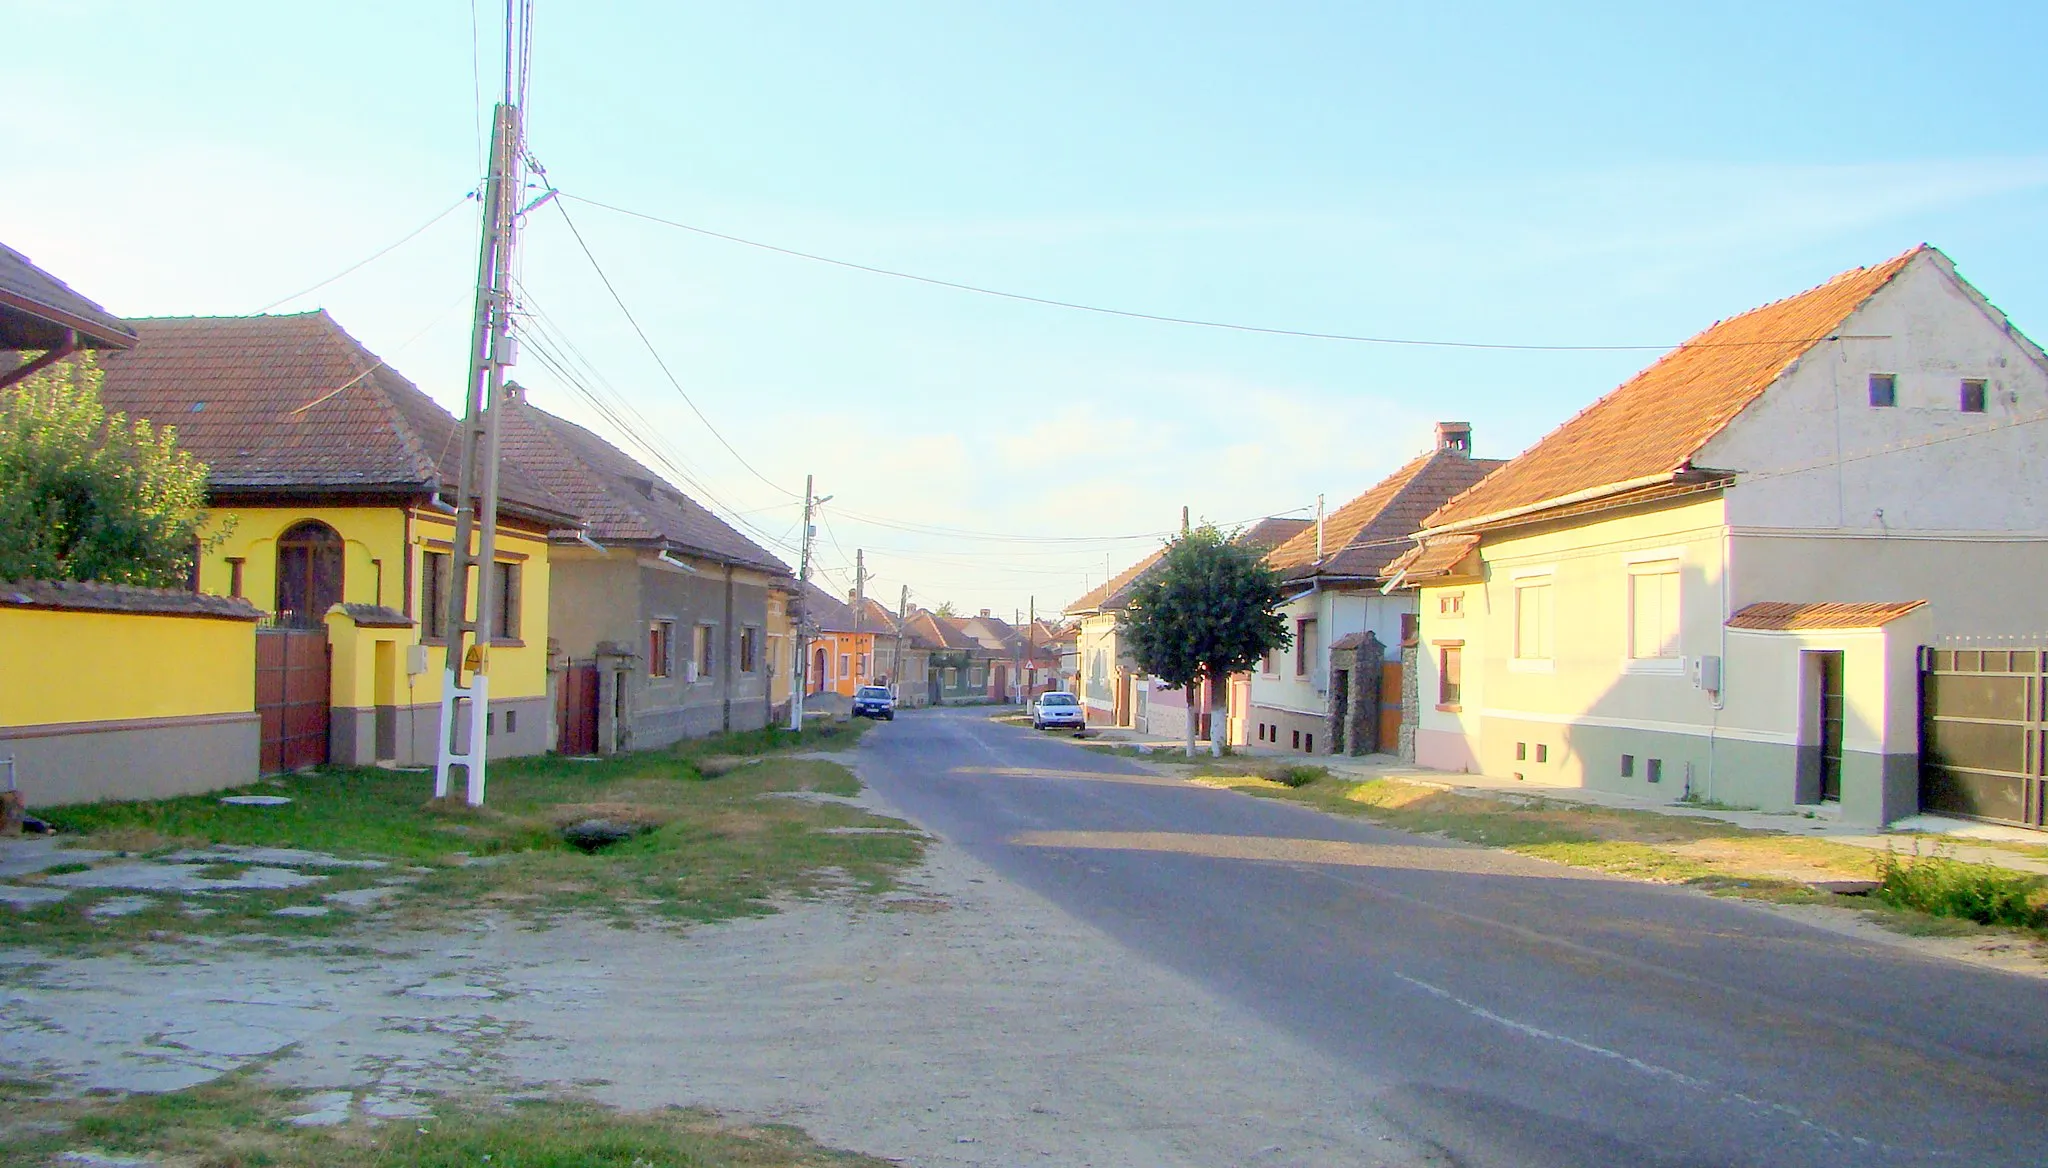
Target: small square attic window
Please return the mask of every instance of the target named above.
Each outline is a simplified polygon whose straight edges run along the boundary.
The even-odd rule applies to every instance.
[[[1868,380],[1868,399],[1870,407],[1896,407],[1896,374],[1871,374]]]
[[[1959,407],[1961,412],[1974,413],[1986,413],[1987,389],[1987,382],[1980,379],[1966,379],[1961,382]]]

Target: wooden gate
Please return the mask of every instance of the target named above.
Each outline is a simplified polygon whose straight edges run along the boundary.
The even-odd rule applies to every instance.
[[[2041,649],[1970,649],[1922,648],[1920,665],[1922,730],[1921,806],[1924,811],[2040,828],[2048,825],[2048,669],[2048,652]]]
[[[1398,751],[1399,733],[1403,715],[1403,667],[1399,660],[1382,662],[1377,732],[1377,748],[1379,753],[1392,754]]]
[[[325,628],[260,628],[256,635],[256,704],[261,726],[260,770],[267,775],[325,764],[329,757],[330,652]]]
[[[596,663],[572,664],[562,676],[558,693],[557,717],[559,730],[556,748],[559,754],[583,756],[596,754],[598,750],[599,696],[599,675]]]

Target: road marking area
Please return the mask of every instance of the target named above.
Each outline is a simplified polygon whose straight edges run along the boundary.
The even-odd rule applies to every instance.
[[[1067,831],[1050,830],[1018,833],[1007,841],[1017,846],[1173,853],[1225,859],[1372,868],[1418,870],[1561,880],[1611,880],[1609,876],[1508,853],[1479,848],[1381,844],[1309,838],[1163,832]]]
[[[1190,786],[1183,780],[1155,775],[1129,774],[1023,767],[979,766],[949,767],[949,774],[976,774],[1009,777],[1119,783],[1134,785],[1164,786],[1186,789]]]

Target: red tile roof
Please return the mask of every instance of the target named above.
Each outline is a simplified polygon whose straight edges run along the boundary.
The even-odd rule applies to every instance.
[[[1324,560],[1316,561],[1317,537],[1313,524],[1268,554],[1267,561],[1286,580],[1305,580],[1316,576],[1373,579],[1390,574],[1389,563],[1412,546],[1410,537],[1421,528],[1427,516],[1504,464],[1500,460],[1473,459],[1460,452],[1440,449],[1419,456],[1326,518],[1323,535]]]
[[[1899,602],[1863,603],[1814,602],[1810,603],[1758,602],[1747,605],[1732,615],[1727,622],[1727,627],[1734,629],[1789,631],[1878,628],[1925,605],[1925,599]]]
[[[981,648],[980,642],[954,626],[945,618],[941,618],[929,611],[919,610],[910,619],[912,629],[935,647],[944,649],[967,650]]]
[[[1880,265],[1848,271],[1813,289],[1714,324],[1573,417],[1508,464],[1428,517],[1430,528],[1473,522],[1607,487],[1686,471],[1699,451],[1800,358],[1924,252],[1933,250],[1922,245]]]
[[[1080,597],[1064,609],[1068,615],[1120,610],[1127,605],[1130,592],[1144,575],[1163,558],[1165,551],[1164,547],[1154,551],[1111,579]]]
[[[802,622],[810,629],[828,632],[856,632],[853,610],[832,594],[813,583],[803,583],[800,601]],[[879,632],[870,626],[859,631]]]
[[[106,407],[176,429],[178,444],[209,465],[209,490],[220,494],[398,494],[417,496],[455,488],[460,455],[459,426],[452,416],[321,312],[279,316],[158,318],[131,321],[140,339],[132,351],[101,353]],[[574,526],[579,520],[572,508],[508,463],[500,472],[504,509],[555,526]]]
[[[1432,537],[1424,544],[1413,547],[1385,566],[1384,574],[1388,580],[1398,576],[1404,584],[1415,584],[1454,576],[1457,567],[1479,546],[1480,536],[1467,534],[1450,534]]]
[[[1304,530],[1313,527],[1313,519],[1267,517],[1259,520],[1236,535],[1231,542],[1235,544],[1266,550],[1278,547]]]
[[[784,563],[631,457],[592,432],[530,404],[516,391],[501,427],[504,456],[553,493],[568,502],[586,519],[589,537],[597,542],[654,546],[715,561],[754,568],[780,575],[790,574]]]

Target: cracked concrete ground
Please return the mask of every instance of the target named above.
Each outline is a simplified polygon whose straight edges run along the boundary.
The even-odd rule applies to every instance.
[[[696,928],[685,936],[577,919],[543,932],[481,915],[456,932],[358,935],[353,950],[323,942],[257,947],[203,940],[122,958],[54,958],[18,951],[0,954],[0,1059],[9,1073],[55,1076],[79,1087],[175,1090],[257,1062],[275,1083],[313,1089],[301,1122],[416,1115],[434,1092],[583,1090],[618,1106],[700,1105],[748,1119],[795,1123],[825,1143],[922,1165],[1310,1165],[1412,1163],[1412,1154],[1360,1106],[1340,1067],[1256,1018],[1128,950],[941,841],[902,889],[881,901],[795,903],[777,915]]]

